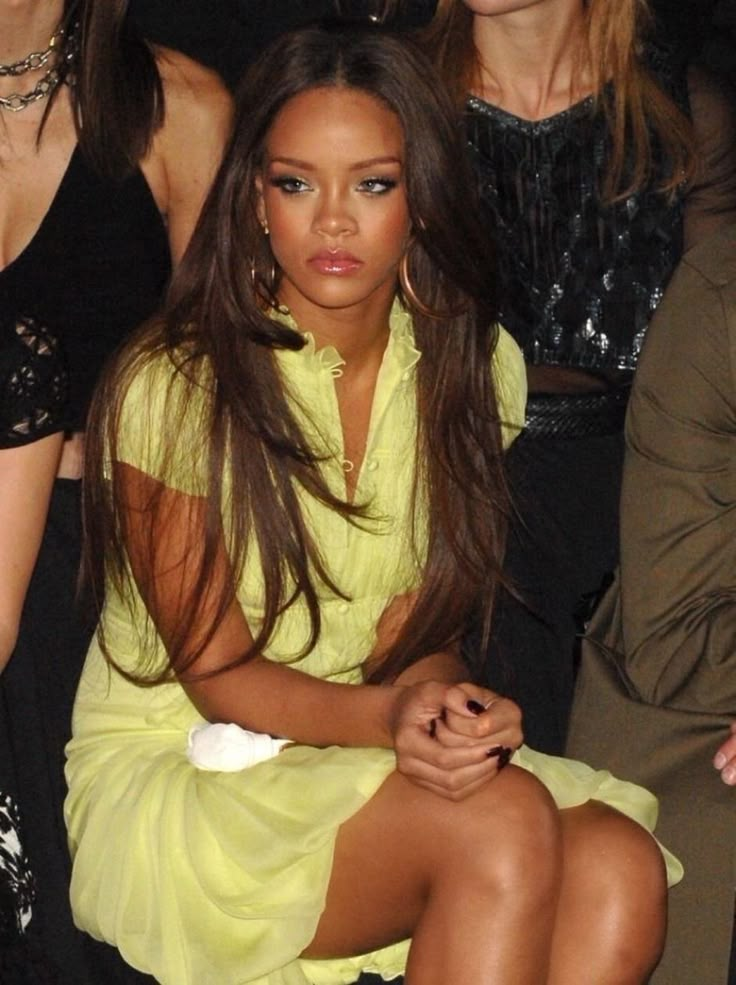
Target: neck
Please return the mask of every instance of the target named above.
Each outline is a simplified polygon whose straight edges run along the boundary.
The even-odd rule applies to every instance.
[[[64,7],[63,0],[16,0],[0,2],[0,63],[8,64],[22,59],[32,52],[45,50],[53,34],[63,17]]]
[[[585,12],[582,0],[558,0],[503,14],[474,15],[473,36],[480,59],[481,97],[511,112],[528,119],[539,119],[560,111],[588,94],[587,79],[580,71],[581,44],[584,38]]]
[[[289,307],[301,332],[309,332],[314,336],[316,349],[333,345],[345,361],[344,376],[357,375],[372,367],[380,365],[390,332],[390,313],[394,295],[393,284],[390,290],[380,291],[359,304],[351,307],[332,309],[305,303],[303,298],[289,298],[289,291],[282,292],[281,301]]]

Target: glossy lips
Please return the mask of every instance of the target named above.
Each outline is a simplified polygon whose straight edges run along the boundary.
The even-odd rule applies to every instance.
[[[342,276],[351,274],[356,271],[363,265],[362,261],[346,250],[338,249],[332,250],[323,250],[309,258],[308,262],[310,266],[321,274]]]

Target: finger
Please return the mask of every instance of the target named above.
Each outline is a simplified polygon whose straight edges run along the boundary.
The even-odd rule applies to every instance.
[[[496,693],[468,682],[463,682],[448,689],[444,699],[447,709],[464,718],[471,719],[475,718],[489,707],[500,697]]]
[[[515,750],[520,743],[521,737],[518,732],[511,730],[489,736],[469,737],[458,733],[449,728],[443,721],[438,720],[435,727],[434,736],[437,745],[450,749],[480,749],[487,755],[494,749],[505,747]]]
[[[496,698],[487,710],[470,718],[449,709],[445,713],[444,719],[447,727],[458,734],[473,738],[491,737],[517,747],[523,740],[523,733],[521,727],[521,714],[517,705],[508,699]]]
[[[714,758],[714,765],[717,769],[721,770],[732,760],[736,757],[736,735],[732,734],[730,738],[720,746]]]
[[[483,740],[475,742],[456,736],[451,744],[433,739],[421,730],[413,730],[404,733],[398,738],[396,746],[397,758],[417,760],[445,771],[452,771],[468,766],[485,762],[494,746]],[[437,729],[447,733],[442,723],[438,722]]]
[[[485,757],[482,763],[466,766],[453,770],[444,770],[419,760],[397,761],[398,771],[415,782],[425,785],[430,785],[439,793],[451,799],[461,799],[478,786],[494,778],[498,772],[497,760]]]
[[[719,771],[722,781],[730,786],[736,786],[736,735],[732,735],[719,749],[714,757],[713,764]]]
[[[467,798],[481,788],[487,783],[493,781],[493,776],[489,776],[478,780],[477,782],[470,784],[461,790],[450,790],[422,780],[408,777],[411,781],[442,798],[454,802],[459,802]]]

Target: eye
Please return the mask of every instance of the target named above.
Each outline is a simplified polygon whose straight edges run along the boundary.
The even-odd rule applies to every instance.
[[[359,190],[374,195],[380,195],[385,194],[393,189],[398,185],[398,181],[393,178],[385,176],[371,176],[361,180],[358,186]]]
[[[307,191],[311,188],[304,179],[291,175],[285,174],[276,176],[270,179],[269,183],[274,187],[281,189],[286,194],[293,195]]]

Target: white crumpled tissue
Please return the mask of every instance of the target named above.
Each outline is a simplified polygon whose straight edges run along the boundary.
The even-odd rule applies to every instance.
[[[197,769],[228,772],[241,770],[276,756],[289,740],[274,738],[267,734],[257,733],[243,729],[235,724],[213,723],[203,723],[189,730],[187,746],[187,758]]]

